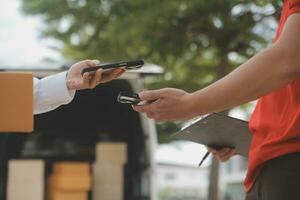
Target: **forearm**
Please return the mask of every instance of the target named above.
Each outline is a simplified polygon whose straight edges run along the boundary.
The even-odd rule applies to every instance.
[[[201,115],[224,110],[256,99],[273,91],[285,85],[300,76],[300,14],[292,14],[288,19],[282,34],[275,44],[255,56],[226,76],[220,80],[209,86],[193,93],[189,94],[184,91],[172,88],[165,88],[160,90],[146,91],[139,94],[141,99],[147,101],[156,100],[152,103],[144,105],[134,106],[134,109],[139,112],[146,112],[148,117],[161,121],[171,120],[172,121],[187,119]]]
[[[294,14],[289,17],[285,27],[278,41],[269,48],[258,54],[239,67],[231,73],[215,83],[203,89],[196,92],[191,95],[191,102],[192,106],[195,110],[193,114],[196,115],[214,112],[224,110],[256,99],[285,85],[296,78],[300,77],[300,14]]]
[[[213,84],[192,94],[192,103],[198,115],[224,110],[256,99],[268,93],[277,89],[298,77],[290,72],[287,67],[288,64],[283,56],[285,56],[284,49],[274,44],[273,46],[256,55],[231,73]]]

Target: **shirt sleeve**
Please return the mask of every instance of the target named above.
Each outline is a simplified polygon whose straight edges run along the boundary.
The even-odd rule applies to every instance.
[[[75,95],[75,90],[69,91],[66,85],[66,73],[68,72],[62,72],[57,74],[49,76],[39,80],[39,79],[34,78],[34,114],[38,114],[50,111],[55,109],[60,106],[64,104],[67,104],[72,101]]]
[[[289,3],[289,11],[288,15],[294,14],[295,13],[299,13],[300,11],[300,0],[290,0]]]

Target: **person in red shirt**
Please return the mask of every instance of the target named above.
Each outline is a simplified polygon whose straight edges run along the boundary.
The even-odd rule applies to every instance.
[[[223,78],[205,88],[192,93],[188,93],[182,90],[173,88],[164,88],[159,90],[145,91],[139,94],[140,98],[151,103],[133,106],[134,110],[146,113],[148,117],[160,121],[172,121],[188,119],[209,113],[225,110],[253,100],[259,99],[250,120],[249,127],[253,135],[253,138],[249,153],[249,164],[244,186],[247,193],[246,200],[275,200],[280,199],[299,200],[300,196],[298,180],[300,180],[300,0],[284,0],[279,28],[273,45],[259,53],[232,72]],[[234,149],[227,149],[216,150],[208,148],[220,161],[225,161],[235,154]]]

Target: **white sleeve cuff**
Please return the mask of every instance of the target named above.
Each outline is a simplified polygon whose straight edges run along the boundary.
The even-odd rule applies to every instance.
[[[43,104],[53,105],[54,106],[58,106],[63,104],[67,104],[72,101],[75,95],[75,90],[73,90],[69,91],[66,84],[66,76],[67,72],[62,72],[57,74],[46,77],[40,80],[40,87],[42,88],[41,92],[42,94],[41,95],[43,100]]]

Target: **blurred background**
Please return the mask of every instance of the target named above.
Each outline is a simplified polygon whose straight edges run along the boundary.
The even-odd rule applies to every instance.
[[[167,0],[163,1],[153,0],[2,0],[0,10],[0,69],[14,71],[33,71],[36,76],[41,78],[67,69],[74,62],[88,58],[98,59],[105,63],[140,58],[144,59],[147,64],[142,70],[127,73],[116,81],[98,86],[95,90],[78,92],[73,102],[48,113],[35,116],[35,134],[1,134],[1,171],[1,199],[6,199],[9,161],[13,159],[41,159],[46,162],[46,178],[52,171],[51,166],[57,162],[66,161],[95,162],[97,151],[94,150],[99,142],[121,142],[127,145],[127,163],[124,168],[124,199],[179,200],[240,200],[245,197],[242,184],[247,168],[247,158],[236,156],[224,164],[210,158],[198,169],[197,164],[205,153],[205,147],[197,144],[184,141],[173,141],[170,135],[181,129],[187,122],[163,123],[156,124],[152,121],[132,111],[130,107],[115,103],[117,93],[122,90],[138,91],[166,87],[177,87],[190,92],[203,88],[224,76],[261,50],[271,44],[277,27],[282,1],[276,0],[269,1],[261,0],[214,0],[210,1],[200,0]],[[237,108],[223,112],[239,119],[248,120],[255,102],[252,102]],[[92,200],[92,194],[87,197]]]

